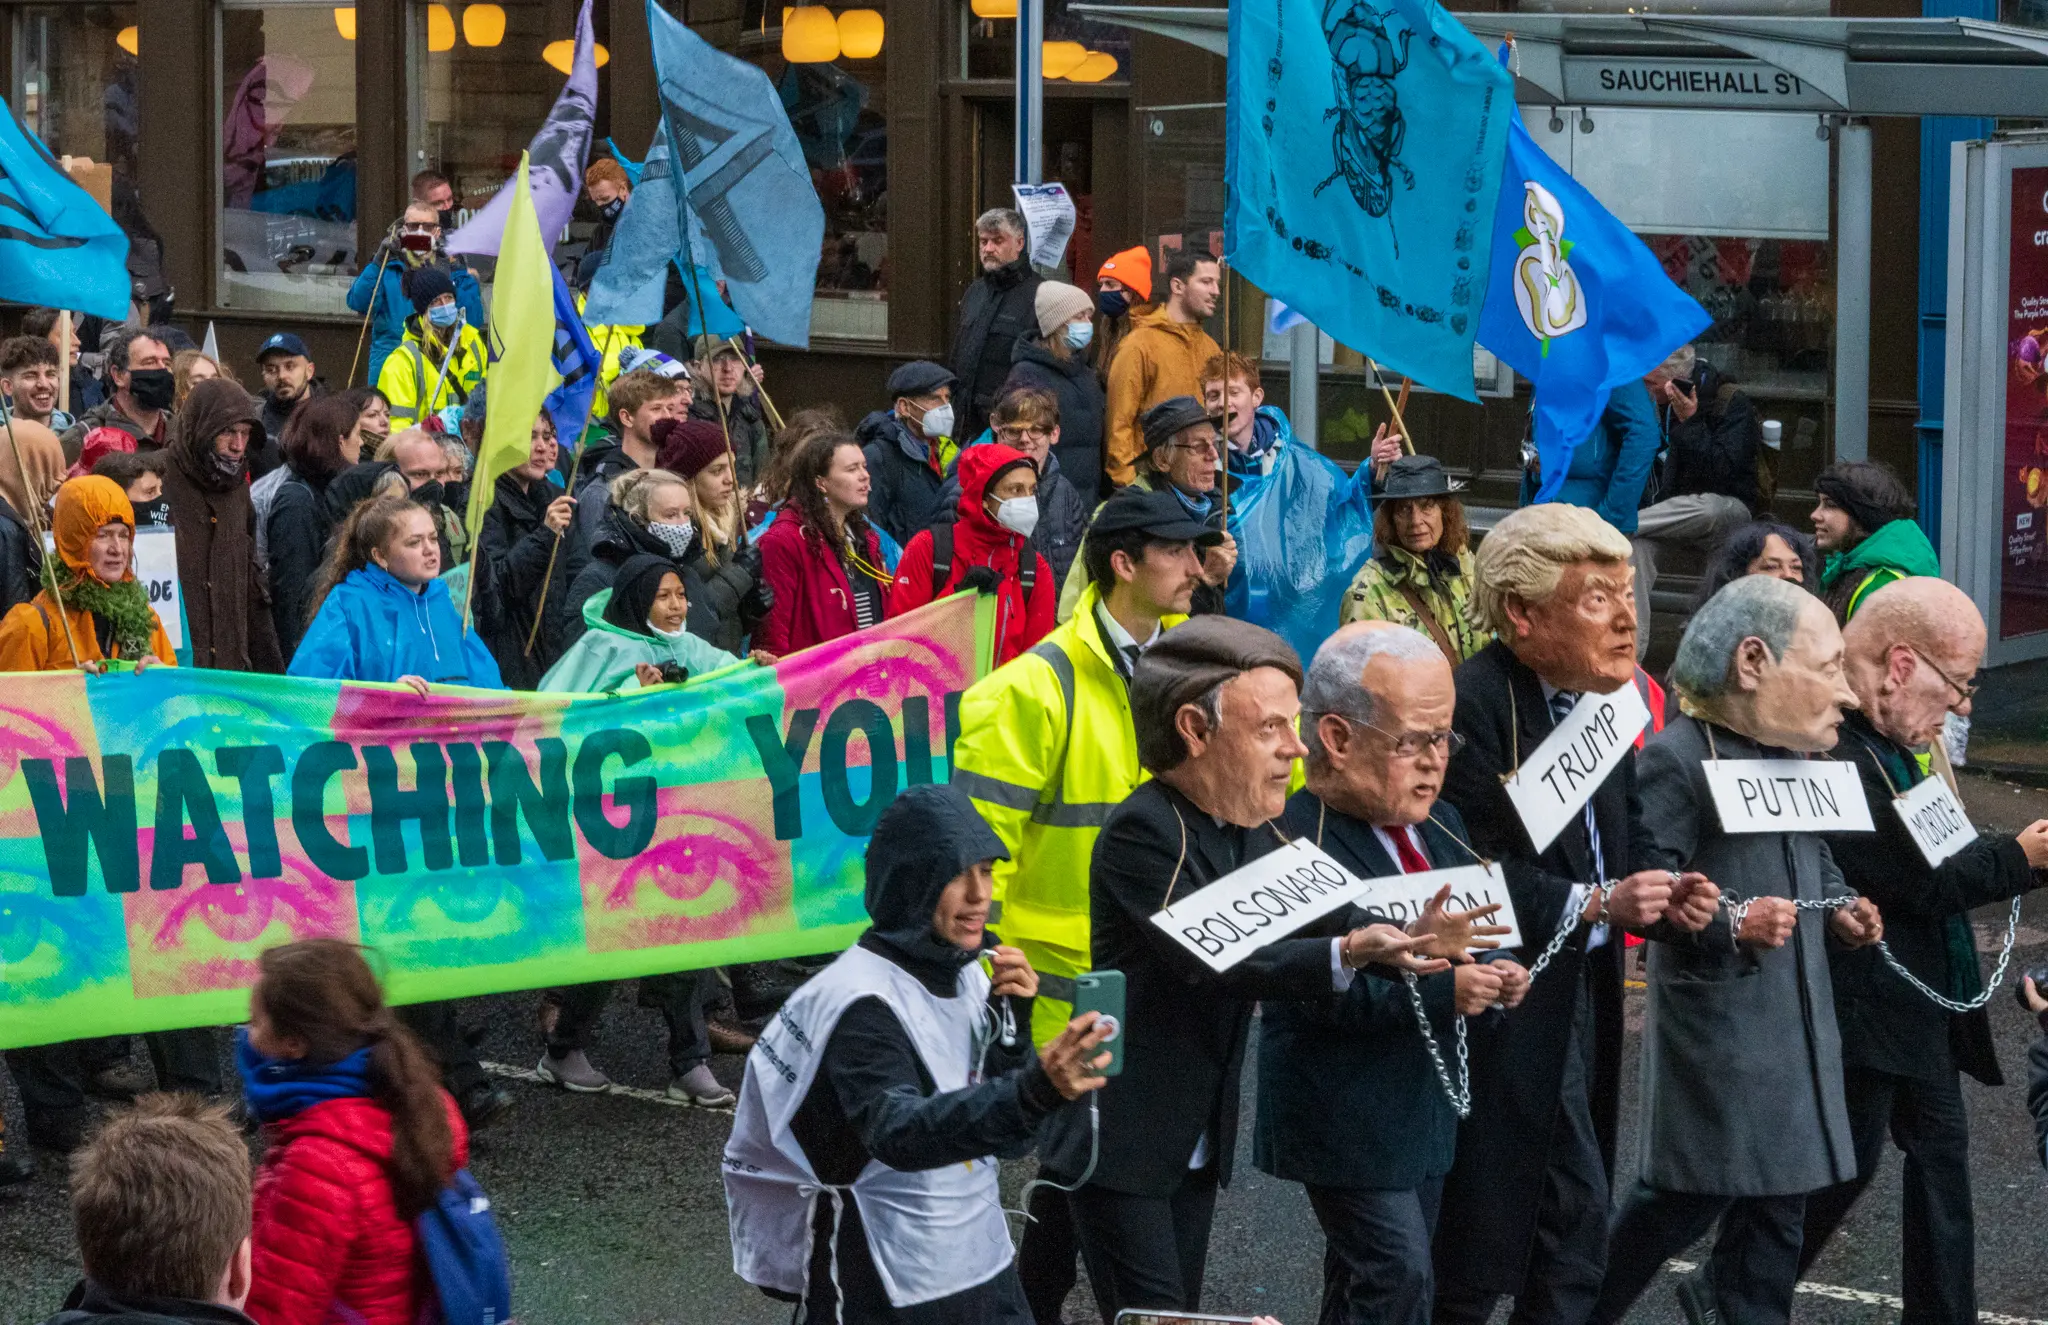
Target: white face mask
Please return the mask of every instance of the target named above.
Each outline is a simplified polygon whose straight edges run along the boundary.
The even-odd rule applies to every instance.
[[[672,631],[664,630],[655,625],[650,618],[647,623],[649,631],[658,637],[671,640],[681,638],[686,632],[687,627],[680,627]]]
[[[1078,351],[1087,348],[1092,341],[1094,329],[1093,321],[1069,322],[1064,329],[1065,340],[1071,349]]]
[[[1022,496],[1001,501],[998,505],[995,518],[998,524],[1026,538],[1030,537],[1038,523],[1039,509],[1034,496]]]
[[[954,425],[954,413],[952,405],[948,401],[929,410],[924,414],[920,428],[924,437],[936,440],[950,435]]]
[[[647,527],[667,548],[671,556],[679,558],[685,555],[695,534],[694,522],[686,518],[678,523],[651,523]]]

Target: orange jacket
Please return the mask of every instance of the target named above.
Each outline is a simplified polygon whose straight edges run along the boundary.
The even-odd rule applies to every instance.
[[[1201,397],[1200,373],[1209,360],[1222,353],[1216,341],[1197,323],[1175,323],[1161,307],[1132,312],[1132,330],[1121,340],[1109,370],[1107,388],[1107,427],[1105,466],[1110,480],[1120,487],[1134,482],[1136,462],[1145,452],[1139,417],[1146,409],[1175,396]]]
[[[32,601],[15,605],[0,621],[0,671],[13,672],[74,669],[80,661],[104,661],[90,612],[74,607],[60,615],[69,619],[70,628],[68,637],[48,588],[43,590]],[[176,665],[175,653],[159,619],[152,632],[151,650],[160,664]],[[75,641],[79,656],[73,656],[71,641]]]

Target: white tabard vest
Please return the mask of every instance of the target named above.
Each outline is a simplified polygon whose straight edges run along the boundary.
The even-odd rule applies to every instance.
[[[988,977],[977,962],[962,968],[956,998],[938,999],[906,970],[857,945],[792,995],[751,1051],[723,1167],[735,1272],[750,1284],[801,1296],[807,1287],[815,1203],[822,1193],[837,1204],[846,1190],[821,1183],[789,1128],[809,1090],[843,1010],[859,998],[879,996],[902,1024],[940,1093],[960,1090],[978,1081]],[[920,1172],[902,1172],[872,1159],[850,1187],[865,1227],[867,1245],[891,1304],[901,1307],[924,1303],[985,1283],[1011,1263],[1013,1251],[999,1196],[997,1161],[992,1156]]]

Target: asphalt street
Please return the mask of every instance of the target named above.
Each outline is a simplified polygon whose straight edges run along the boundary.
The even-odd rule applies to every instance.
[[[622,989],[607,1010],[592,1058],[628,1090],[606,1096],[573,1096],[519,1077],[540,1057],[532,994],[476,1000],[468,1016],[485,1030],[485,1056],[505,1068],[519,1106],[507,1121],[475,1138],[472,1166],[493,1198],[514,1257],[521,1325],[569,1325],[584,1322],[782,1322],[791,1314],[732,1275],[718,1159],[730,1126],[729,1114],[673,1106],[658,1099],[666,1078],[661,1022]],[[2013,1083],[1997,1090],[1964,1083],[1972,1123],[1981,1307],[1989,1323],[2048,1321],[2048,1195],[2023,1100],[2024,1051],[2039,1031],[2008,994],[2014,976],[1990,1004],[2002,1061]],[[1314,1321],[1323,1241],[1300,1189],[1259,1176],[1241,1158],[1238,1181],[1219,1202],[1204,1306],[1211,1312],[1271,1314],[1292,1325]],[[1799,1300],[1795,1319],[1820,1325],[1872,1325],[1897,1319],[1899,1157],[1889,1152],[1878,1180],[1818,1266]],[[0,1191],[0,1325],[32,1325],[52,1314],[78,1273],[60,1167],[47,1158],[34,1183]],[[2011,830],[2048,813],[2048,793],[1969,777],[1965,797],[1981,831]],[[2014,964],[2048,961],[2048,898],[2036,893],[2023,912]],[[1681,1323],[1666,1276],[1656,1283],[1630,1319],[1645,1325]],[[1987,969],[2003,935],[2005,907],[1976,916]],[[1623,1169],[1633,1151],[1633,1066],[1624,1107]],[[1071,1322],[1096,1321],[1084,1287],[1068,1305]],[[9,1081],[0,1092],[10,1130],[20,1126],[20,1105]],[[722,1079],[737,1085],[743,1061],[721,1057],[713,1066]],[[1011,1196],[1030,1170],[1014,1165],[1007,1184]]]

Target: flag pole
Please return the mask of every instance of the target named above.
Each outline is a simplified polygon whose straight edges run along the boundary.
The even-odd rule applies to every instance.
[[[71,364],[70,357],[73,344],[73,330],[69,310],[59,310],[58,316],[60,369],[58,409],[68,415],[71,391]]]
[[[1222,430],[1218,438],[1220,475],[1218,487],[1221,498],[1221,508],[1227,532],[1230,505],[1228,460],[1229,446],[1228,428],[1229,424],[1230,357],[1236,350],[1231,338],[1231,289],[1230,270],[1227,255],[1218,258],[1221,288],[1224,364],[1223,368],[1224,406]]]
[[[556,530],[555,535],[535,612],[535,616],[524,647],[524,655],[532,656],[539,627],[544,615],[545,604],[560,547],[565,536],[565,530]],[[572,458],[572,466],[566,481],[565,494],[573,499],[584,448],[578,445]],[[587,429],[594,410],[595,395],[593,391],[576,434],[580,438]]]
[[[755,389],[761,395],[770,423],[778,433],[785,427],[784,420],[761,381],[756,380]],[[736,337],[727,336],[727,342],[740,356],[750,372],[758,365],[758,361],[746,351],[742,344]]]
[[[29,471],[23,460],[21,449],[13,427],[13,409],[11,396],[0,396],[0,422],[4,422],[6,432],[23,486],[30,498],[27,515],[38,551],[42,549],[45,530],[41,506],[43,497],[29,488]],[[83,665],[58,583],[59,570],[45,562],[48,571],[47,582],[57,607],[74,665]],[[68,312],[60,312],[60,319],[68,319]]]
[[[379,274],[373,285],[373,292],[364,316],[349,375],[344,385],[353,385],[356,369],[361,363],[364,348],[383,285],[383,269],[390,244],[389,234],[376,252],[374,260]]]
[[[1387,386],[1377,364],[1371,357],[1367,355],[1367,365],[1389,407],[1397,429],[1403,440],[1406,453],[1412,455],[1417,452],[1404,419],[1402,409]],[[1408,384],[1404,381],[1402,396],[1406,398],[1408,394]]]
[[[447,352],[441,364],[439,375],[432,389],[421,404],[427,414],[437,413],[431,405],[445,384],[452,360],[461,344],[460,333],[467,326],[466,310],[462,310]],[[416,413],[414,422],[417,427],[421,425],[421,418]]]

